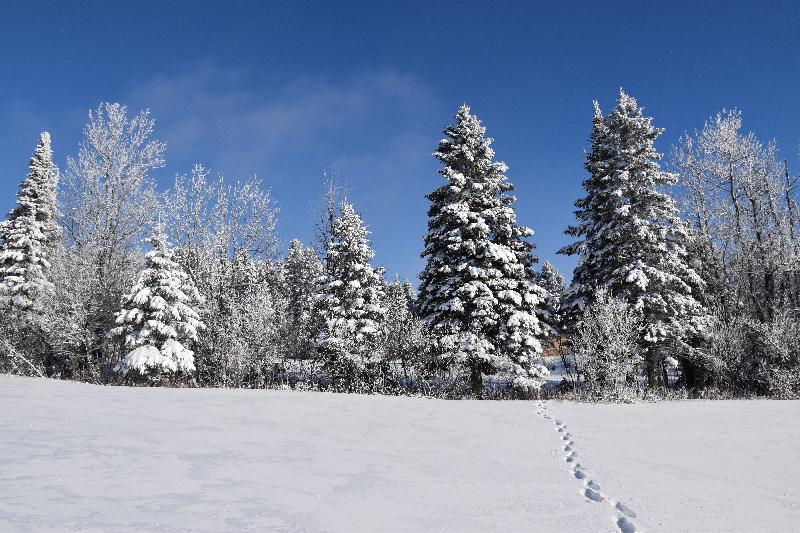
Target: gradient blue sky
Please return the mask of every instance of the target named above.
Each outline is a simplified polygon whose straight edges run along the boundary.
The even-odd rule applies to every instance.
[[[311,211],[323,187],[323,170],[335,166],[371,230],[378,264],[413,279],[422,267],[419,255],[426,226],[426,193],[438,185],[437,163],[430,155],[459,104],[467,102],[484,123],[517,188],[519,219],[534,228],[539,257],[553,261],[569,277],[574,261],[554,254],[567,241],[562,232],[572,220],[572,203],[581,194],[582,166],[595,97],[608,110],[622,85],[666,131],[657,145],[665,152],[681,133],[701,127],[705,119],[724,107],[737,107],[744,112],[745,127],[765,139],[775,138],[795,169],[800,138],[800,4],[793,2],[347,2],[129,2],[23,2],[0,0],[0,210],[8,211],[40,130],[51,131],[57,163],[63,167],[66,156],[75,153],[87,112],[101,101],[120,101],[133,111],[149,107],[157,120],[157,136],[168,143],[167,166],[156,174],[163,188],[198,161],[231,179],[258,175],[281,206],[280,232],[285,242],[296,237],[309,243],[312,234]]]

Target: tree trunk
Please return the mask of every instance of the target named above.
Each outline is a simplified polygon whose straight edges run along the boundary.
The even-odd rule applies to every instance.
[[[655,362],[654,357],[655,357],[651,350],[647,350],[645,354],[645,363],[647,379],[648,386],[652,389],[657,388],[657,371]]]
[[[478,397],[482,397],[483,387],[482,378],[482,374],[477,364],[473,362],[470,366],[470,379],[472,392]]]

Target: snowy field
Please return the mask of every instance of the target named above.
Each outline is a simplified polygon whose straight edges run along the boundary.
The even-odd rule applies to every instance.
[[[800,402],[761,401],[689,402],[630,405],[581,405],[560,403],[451,401],[279,391],[123,388],[0,376],[0,531],[529,531],[793,531],[800,523]]]

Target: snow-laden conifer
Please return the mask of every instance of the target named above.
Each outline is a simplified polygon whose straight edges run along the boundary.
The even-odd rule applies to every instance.
[[[503,174],[497,177],[497,208],[487,217],[491,230],[490,238],[494,246],[494,264],[501,275],[488,282],[498,302],[497,310],[500,320],[496,345],[501,359],[497,370],[508,378],[514,388],[527,391],[537,390],[549,372],[539,361],[542,350],[540,339],[546,335],[538,318],[538,312],[547,294],[537,283],[534,266],[538,259],[533,253],[534,244],[528,240],[534,234],[533,230],[518,223],[513,205],[516,199],[511,193],[515,187]],[[505,253],[506,249],[514,255],[509,256]]]
[[[43,132],[29,164],[29,173],[20,185],[17,195],[17,204],[5,221],[0,222],[0,304],[23,310],[29,310],[42,305],[41,297],[52,290],[52,284],[48,278],[50,250],[60,236],[57,220],[56,191],[58,174],[52,160],[50,133]]]
[[[286,303],[283,332],[284,356],[293,359],[302,359],[312,357],[314,348],[314,340],[319,328],[316,310],[321,277],[323,273],[323,265],[313,248],[305,247],[297,239],[290,242],[289,252],[283,264],[283,292]]]
[[[201,298],[192,280],[174,259],[174,253],[160,229],[148,240],[154,248],[145,255],[146,264],[132,290],[122,298],[122,308],[116,315],[117,327],[112,330],[112,335],[123,340],[127,354],[116,366],[116,370],[123,372],[134,371],[153,380],[165,374],[188,374],[195,370],[194,353],[188,346],[197,340],[199,331],[205,328],[197,309]]]
[[[513,188],[504,174],[508,166],[495,160],[490,138],[485,137],[485,129],[465,104],[456,113],[456,124],[447,127],[434,155],[444,166],[438,171],[447,182],[426,196],[431,202],[424,255],[428,262],[420,276],[421,282],[418,299],[420,312],[432,328],[445,361],[461,364],[469,371],[472,388],[476,393],[482,389],[482,374],[505,372],[519,385],[527,387],[537,384],[546,370],[533,361],[541,349],[538,338],[541,332],[535,310],[540,298],[539,290],[532,281],[532,245],[525,240],[533,231],[518,224],[512,205],[514,198],[508,193]]]
[[[590,149],[584,166],[590,175],[582,184],[587,194],[576,202],[578,225],[568,227],[567,234],[579,239],[559,252],[580,257],[571,285],[565,296],[564,309],[567,319],[573,326],[581,320],[583,310],[593,302],[598,290],[607,290],[615,297],[625,301],[642,314],[643,326],[640,342],[646,357],[651,384],[664,358],[687,350],[686,339],[702,326],[702,309],[692,294],[691,286],[702,285],[702,281],[686,260],[687,235],[680,221],[675,201],[663,188],[675,183],[676,175],[660,170],[661,155],[652,144],[663,130],[653,126],[651,118],[644,116],[635,99],[620,91],[618,104],[610,114],[604,117],[596,101]]]
[[[368,241],[368,232],[361,218],[350,203],[344,201],[341,206],[341,215],[334,221],[332,237],[327,248],[322,288],[319,298],[320,315],[324,321],[324,325],[316,340],[316,345],[325,368],[331,377],[333,389],[343,391],[356,391],[369,389],[374,383],[376,367],[380,364],[380,355],[376,349],[380,335],[380,327],[385,311],[382,305],[384,283],[381,272],[369,264],[374,255]]]
[[[544,261],[540,271],[537,275],[537,284],[544,290],[545,296],[543,304],[539,307],[539,318],[548,336],[552,338],[558,336],[561,328],[561,302],[565,289],[565,279],[549,261]]]
[[[387,285],[384,303],[386,314],[383,323],[383,357],[388,365],[399,363],[402,376],[394,376],[408,386],[413,376],[414,367],[424,362],[424,358],[429,354],[430,338],[427,327],[415,312],[415,304],[416,300],[413,288],[409,281],[402,281],[396,275],[392,282]]]

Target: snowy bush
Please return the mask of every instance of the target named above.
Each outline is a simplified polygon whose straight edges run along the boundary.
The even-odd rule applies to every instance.
[[[796,314],[781,310],[766,324],[755,324],[754,347],[756,362],[756,381],[759,388],[758,392],[781,398],[796,398],[800,396],[800,325]]]
[[[636,384],[637,374],[642,361],[638,340],[642,326],[641,316],[633,307],[623,300],[612,297],[607,291],[601,290],[594,296],[594,303],[587,308],[571,340],[571,352],[577,369],[583,380],[582,384],[591,395],[618,398],[624,396],[629,387]]]
[[[432,356],[432,339],[427,324],[415,313],[415,296],[410,282],[401,282],[398,276],[386,286],[384,298],[385,317],[382,322],[381,345],[383,364],[383,388],[398,388],[411,387],[416,377],[416,370],[424,367]]]
[[[283,300],[277,297],[266,283],[253,281],[243,286],[231,301],[224,331],[226,335],[222,339],[227,347],[223,354],[225,359],[222,363],[222,385],[226,387],[249,388],[267,388],[277,386],[282,383],[285,372],[280,357],[280,317],[287,312]]]
[[[705,346],[697,352],[697,364],[703,371],[703,384],[706,388],[726,395],[759,394],[787,398],[797,397],[800,392],[800,328],[796,314],[785,309],[780,311],[767,323],[746,320],[742,317],[733,317],[727,320],[717,317],[713,323]]]

